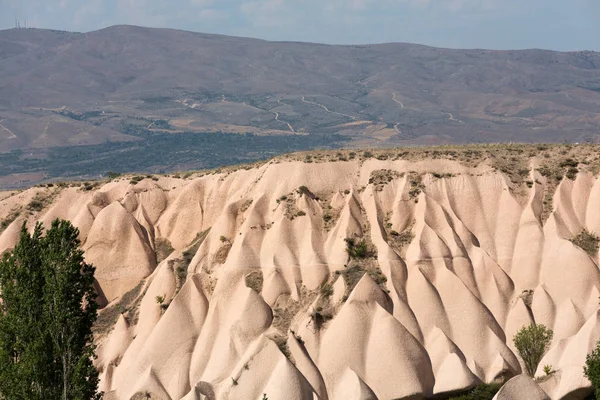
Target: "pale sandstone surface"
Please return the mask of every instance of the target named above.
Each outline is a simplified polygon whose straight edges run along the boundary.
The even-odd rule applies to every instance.
[[[583,172],[573,181],[564,179],[557,187],[548,219],[542,218],[545,179],[532,169],[529,176],[538,182],[518,195],[510,189],[506,176],[484,166],[474,170],[448,160],[413,162],[372,160],[322,163],[270,162],[256,168],[186,179],[162,177],[133,184],[123,178],[86,191],[76,187],[37,188],[5,194],[0,202],[0,219],[42,192],[53,193],[41,212],[22,213],[0,234],[0,251],[13,247],[24,221],[32,228],[37,219],[47,224],[56,217],[70,219],[79,229],[87,260],[97,266],[98,290],[104,316],[122,306],[108,328],[97,334],[101,386],[108,398],[203,399],[310,399],[416,399],[452,393],[503,378],[511,378],[495,398],[500,399],[576,399],[590,393],[590,384],[582,375],[586,355],[600,338],[598,256],[591,256],[568,240],[583,230],[600,233],[600,179]],[[538,384],[524,376],[511,339],[518,329],[535,321],[554,329],[553,345],[542,361],[536,376],[543,377],[543,365],[551,365],[555,373]],[[347,289],[346,270],[357,262],[348,258],[344,238],[366,238],[374,255],[362,263],[373,273],[357,277],[352,291]],[[368,182],[374,172],[385,169],[398,172],[379,189]],[[411,170],[422,176],[422,191],[412,194]],[[158,257],[160,241],[170,243],[170,255],[162,261]],[[407,235],[406,243],[399,246],[392,231]],[[303,185],[315,196],[296,192]],[[453,174],[438,179],[431,172]]]

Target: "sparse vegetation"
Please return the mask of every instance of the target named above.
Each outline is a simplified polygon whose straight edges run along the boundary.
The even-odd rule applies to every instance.
[[[362,266],[358,264],[354,264],[346,267],[342,270],[336,271],[336,275],[341,275],[344,280],[346,290],[342,301],[346,301],[348,297],[365,273],[366,273],[379,285],[382,290],[387,291],[385,286],[387,279],[379,267],[375,265]]]
[[[317,307],[311,311],[310,316],[311,319],[315,328],[317,329],[321,329],[325,323],[333,318],[333,316],[330,312],[325,312],[322,307]]]
[[[249,273],[245,275],[245,283],[247,287],[253,290],[257,293],[261,293],[263,285],[263,276],[262,271],[259,269]]]
[[[586,229],[583,229],[578,235],[571,240],[572,243],[579,247],[592,257],[597,256],[599,248],[600,239],[595,233],[587,231]]]
[[[104,309],[100,312],[93,329],[96,335],[101,336],[108,334],[109,330],[114,326],[118,319],[119,315],[127,313],[127,319],[131,324],[135,324],[136,322],[139,303],[141,299],[140,293],[145,281],[142,280],[132,289],[123,295],[117,304],[116,304]]]
[[[436,178],[437,179],[449,178],[454,177],[454,174],[450,173],[442,173],[432,172],[432,176]]]
[[[357,242],[354,238],[345,238],[346,246],[346,250],[350,258],[354,259],[361,258],[366,258],[372,255],[372,253],[369,249],[367,242],[363,239]]]
[[[248,199],[247,201],[246,199],[240,208],[241,211],[243,212],[247,211],[253,202],[253,199]]]
[[[21,214],[21,210],[17,209],[13,209],[0,223],[0,232],[4,231],[8,226],[18,218]]]
[[[553,337],[553,331],[540,324],[533,324],[523,327],[514,335],[513,342],[525,366],[525,371],[530,377],[534,377],[537,367],[543,356],[548,350]]]
[[[306,186],[303,185],[298,188],[298,194],[300,194],[300,196],[305,195],[308,197],[314,198],[314,197],[313,193],[309,190],[307,186]]]
[[[452,397],[448,398],[448,400],[492,400],[503,385],[500,383],[496,383],[484,384],[486,383],[478,385],[474,388],[469,390],[463,394],[455,395]]]
[[[333,295],[333,287],[330,283],[326,282],[320,286],[320,294],[325,298],[327,298]]]
[[[40,211],[44,208],[44,204],[39,200],[36,198],[35,198],[27,205],[28,210],[35,211],[39,212]]]
[[[145,177],[140,175],[136,176],[133,176],[130,180],[130,184],[135,185],[144,179],[145,179]]]
[[[596,343],[596,346],[592,352],[586,355],[585,365],[583,370],[584,374],[589,380],[591,382],[594,389],[596,399],[600,399],[600,341]]]
[[[574,167],[570,167],[567,171],[565,175],[568,179],[573,180],[575,180],[579,171],[578,169]]]
[[[215,253],[213,257],[213,263],[216,264],[221,264],[225,263],[232,245],[230,241],[226,239],[226,241],[222,241],[222,245],[219,248]]]
[[[376,170],[372,171],[370,176],[369,183],[373,185],[375,191],[382,191],[384,187],[395,179],[403,176],[404,174],[399,173],[395,171],[387,169],[382,169],[380,170]]]
[[[298,217],[305,216],[307,212],[299,209],[296,203],[297,199],[296,197],[306,196],[312,199],[317,199],[314,194],[310,192],[306,186],[302,186],[294,192],[289,193],[281,196],[277,199],[277,203],[280,204],[283,202],[284,212],[285,217],[290,220],[294,220]]]
[[[169,240],[165,238],[159,238],[155,240],[155,250],[157,263],[159,263],[166,259],[174,250]]]
[[[27,210],[33,212],[40,212],[50,204],[56,195],[57,191],[44,191],[36,194],[28,204],[27,206]]]
[[[414,238],[413,227],[416,221],[412,220],[404,227],[401,233],[393,229],[393,225],[390,221],[391,216],[391,212],[386,215],[385,221],[384,228],[387,234],[387,241],[390,246],[401,255],[404,256],[405,254],[406,247],[411,243]]]
[[[425,189],[425,187],[422,183],[422,179],[421,175],[414,172],[410,172],[409,175],[410,188],[408,194],[410,199],[414,199],[416,203],[418,195]]]
[[[182,256],[183,254],[183,259],[178,260],[178,264],[177,269],[182,268],[187,271],[187,269],[192,260],[199,248],[210,232],[210,227],[208,229],[202,232],[197,234],[195,238],[187,249],[183,251]]]
[[[523,301],[525,305],[529,308],[531,307],[534,291],[530,289],[526,290],[523,290],[522,292],[519,296]]]

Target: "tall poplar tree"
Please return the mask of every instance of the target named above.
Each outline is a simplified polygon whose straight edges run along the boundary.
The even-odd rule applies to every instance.
[[[69,221],[55,220],[44,236],[42,224],[37,224],[32,235],[23,225],[19,242],[12,251],[5,253],[0,262],[0,384],[0,399],[45,399],[84,400],[101,398],[97,392],[98,374],[93,365],[95,350],[92,340],[92,326],[97,316],[94,287],[94,267],[85,262],[78,238],[79,231]]]

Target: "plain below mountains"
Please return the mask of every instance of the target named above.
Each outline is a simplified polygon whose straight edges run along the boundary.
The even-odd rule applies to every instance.
[[[380,146],[481,142],[595,142],[600,140],[600,53],[588,52],[453,50],[401,43],[347,46],[267,41],[163,29],[117,26],[89,33],[77,33],[31,29],[0,30],[0,153],[0,186],[32,183],[53,177],[86,177],[106,174],[108,170],[158,172],[210,167],[268,157],[282,152],[306,149],[359,145]]]

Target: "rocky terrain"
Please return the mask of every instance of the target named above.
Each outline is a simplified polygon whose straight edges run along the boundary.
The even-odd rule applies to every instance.
[[[296,153],[255,164],[213,171],[192,172],[184,176],[122,176],[98,182],[63,182],[2,193],[0,204],[0,252],[14,245],[21,225],[65,217],[79,227],[87,261],[95,265],[101,311],[95,331],[102,388],[108,399],[399,399],[448,398],[482,383],[507,382],[496,398],[561,399],[582,399],[593,391],[583,375],[584,358],[600,338],[598,240],[600,229],[600,147],[592,145],[484,145],[407,149]],[[554,330],[554,339],[533,380],[526,378],[511,339],[518,329],[535,321]]]

